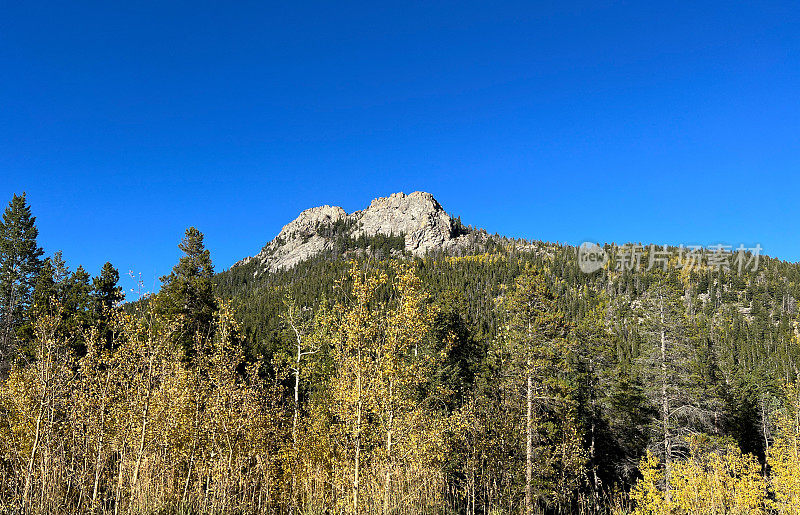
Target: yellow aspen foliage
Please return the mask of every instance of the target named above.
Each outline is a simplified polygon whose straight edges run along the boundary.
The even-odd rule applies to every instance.
[[[389,270],[368,270],[353,264],[350,273],[352,284],[349,304],[338,306],[339,320],[333,333],[335,377],[331,385],[331,410],[335,423],[330,434],[340,436],[335,454],[344,458],[335,460],[333,465],[339,478],[346,477],[349,485],[338,480],[334,487],[338,509],[347,512],[388,512],[390,507],[404,509],[436,502],[441,474],[432,464],[442,457],[444,442],[442,425],[420,394],[420,389],[441,357],[427,346],[435,313],[413,270],[405,265],[395,265]],[[378,302],[375,295],[379,288],[388,288],[391,302]]]
[[[743,455],[736,445],[730,444],[720,451],[700,451],[698,442],[692,441],[692,456],[687,460],[674,462],[670,482],[673,492],[673,504],[670,508],[682,513],[746,513],[751,514],[766,513],[768,500],[766,482],[761,474],[761,466],[753,455]]]
[[[371,453],[366,445],[374,436],[374,432],[367,422],[370,384],[375,377],[374,346],[381,334],[381,319],[379,315],[383,307],[374,305],[374,298],[377,288],[389,281],[386,272],[372,272],[360,269],[354,263],[349,274],[352,284],[352,294],[348,306],[338,305],[340,319],[334,342],[334,360],[337,376],[331,384],[332,402],[332,411],[342,427],[343,444],[339,452],[345,459],[336,464],[337,476],[342,479],[348,478],[350,484],[339,484],[334,487],[339,493],[336,499],[338,509],[359,513],[363,508],[363,469],[371,463]]]
[[[800,389],[796,384],[787,386],[785,390],[786,407],[778,417],[777,430],[774,441],[768,452],[767,461],[770,468],[770,479],[771,487],[775,497],[775,508],[778,513],[793,515],[800,514]]]
[[[0,439],[4,440],[0,448],[3,460],[11,463],[16,471],[14,487],[19,493],[13,504],[7,507],[10,511],[29,512],[36,505],[43,511],[57,510],[56,500],[64,495],[64,486],[68,480],[68,472],[58,465],[67,455],[67,440],[61,437],[67,430],[63,415],[70,408],[70,391],[74,381],[73,365],[74,361],[68,344],[58,336],[62,326],[60,314],[45,315],[36,322],[32,361],[28,366],[18,362],[13,368],[0,397],[3,420],[0,430]]]
[[[432,460],[441,459],[442,432],[431,413],[420,404],[418,390],[426,381],[442,356],[425,348],[435,316],[435,311],[413,270],[408,265],[394,265],[392,287],[397,299],[386,315],[385,333],[376,346],[376,376],[371,398],[383,440],[380,450],[384,479],[382,491],[383,511],[388,511],[390,506],[402,506],[408,492],[394,486],[398,481],[405,482],[409,489],[424,479]]]
[[[238,327],[226,305],[214,316],[214,335],[195,334],[195,351],[189,356],[172,338],[174,321],[153,313],[145,302],[126,312],[116,313],[112,346],[93,328],[78,336],[86,343],[86,354],[76,361],[69,346],[74,334],[62,327],[59,316],[40,316],[28,363],[18,363],[0,386],[0,511],[27,513],[172,513],[176,512],[253,513],[281,503],[280,446],[286,439],[286,426],[274,383],[260,380],[257,362],[245,367],[238,339]]]
[[[444,261],[450,265],[454,265],[466,263],[485,264],[495,264],[501,261],[504,261],[508,259],[507,255],[500,253],[482,253],[480,254],[462,256],[445,256]]]
[[[663,470],[658,459],[648,452],[640,467],[642,476],[629,495],[635,506],[634,514],[648,515],[653,514],[753,514],[768,513],[769,503],[766,481],[761,473],[761,466],[753,455],[741,453],[737,446],[729,444],[718,450],[708,450],[705,441],[700,438],[690,440],[691,454],[688,459],[673,462],[668,484],[665,483]],[[665,494],[666,488],[670,489],[670,499]]]
[[[660,467],[660,463],[657,457],[653,455],[649,450],[646,455],[642,460],[640,464],[640,471],[642,478],[635,484],[630,493],[630,498],[635,506],[634,515],[656,515],[666,513],[666,509],[663,491],[664,474]]]

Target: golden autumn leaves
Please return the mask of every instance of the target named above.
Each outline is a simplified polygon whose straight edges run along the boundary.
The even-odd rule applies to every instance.
[[[315,397],[302,399],[302,418],[294,418],[286,393],[291,373],[282,363],[249,363],[242,356],[239,328],[225,304],[214,317],[212,334],[197,334],[190,352],[175,336],[179,322],[155,310],[145,301],[128,312],[116,312],[111,347],[90,328],[85,357],[73,356],[57,316],[41,317],[30,363],[19,363],[0,387],[0,474],[0,510],[44,513],[85,511],[113,513],[190,511],[220,513],[279,511],[400,512],[437,511],[442,505],[442,467],[445,422],[439,413],[427,382],[443,354],[432,350],[430,339],[435,309],[410,266],[395,264],[385,271],[353,265],[346,286],[346,300],[319,311],[304,335],[310,348],[328,347],[330,374],[303,377],[303,381],[322,381],[314,386]],[[313,367],[317,356],[310,352],[296,370]]]
[[[338,506],[345,511],[389,511],[390,507],[421,503],[425,495],[436,499],[438,468],[434,465],[443,452],[442,425],[420,391],[441,356],[429,351],[429,339],[435,312],[410,266],[395,264],[390,275],[385,271],[368,271],[354,266],[351,270],[352,295],[348,306],[338,305],[337,328],[332,331],[334,345],[333,354],[336,373],[331,385],[331,409],[343,438],[335,443],[336,454],[344,458],[335,464],[339,471],[337,482],[346,477],[352,492],[350,497],[338,496]],[[376,293],[379,288],[389,288],[391,303],[379,301]],[[343,483],[336,490],[346,489]],[[418,488],[427,483],[429,488]]]
[[[34,354],[29,364],[18,364],[0,388],[0,409],[4,413],[0,429],[0,457],[2,464],[0,499],[4,511],[34,513],[85,512],[112,513],[167,511],[182,509],[219,512],[256,511],[265,505],[276,486],[263,482],[282,436],[272,383],[257,381],[256,365],[243,372],[241,355],[236,349],[236,324],[225,305],[215,318],[215,336],[210,339],[196,338],[196,349],[191,362],[174,338],[174,321],[163,319],[142,305],[140,313],[116,313],[113,347],[107,348],[95,331],[89,330],[87,354],[79,359],[68,352],[68,336],[58,336],[58,316],[45,316],[38,320]]]
[[[762,514],[773,513],[789,515],[800,515],[800,420],[798,416],[800,401],[797,386],[788,386],[785,393],[786,407],[779,415],[777,434],[767,452],[767,469],[763,467],[753,455],[743,454],[735,444],[715,442],[708,438],[699,436],[690,439],[690,455],[685,459],[672,462],[667,481],[664,468],[658,459],[649,452],[640,465],[641,478],[630,492],[634,515],[691,514]]]

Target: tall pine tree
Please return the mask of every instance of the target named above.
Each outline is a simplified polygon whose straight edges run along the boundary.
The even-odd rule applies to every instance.
[[[701,377],[698,373],[697,332],[686,315],[686,307],[675,284],[666,277],[662,277],[649,288],[643,297],[638,315],[641,321],[640,329],[645,341],[644,349],[638,359],[638,364],[646,385],[646,393],[659,415],[652,428],[652,446],[658,456],[663,456],[667,486],[665,497],[669,502],[671,496],[669,484],[673,461],[688,452],[687,437],[698,432],[710,430],[709,413],[706,407],[712,399],[708,390],[703,390]]]
[[[44,251],[37,244],[38,230],[24,193],[20,196],[15,194],[4,212],[0,228],[0,354],[0,361],[6,362],[15,342],[15,331],[24,323],[32,301],[32,292],[42,263],[40,259]]]
[[[581,474],[584,463],[577,428],[577,422],[572,409],[569,388],[566,378],[568,355],[566,336],[568,325],[562,312],[558,311],[555,294],[549,286],[542,270],[530,268],[517,277],[507,303],[509,355],[517,359],[516,368],[511,375],[517,383],[522,382],[525,400],[525,480],[525,513],[529,515],[549,504],[565,505],[568,499],[564,494],[569,491]]]
[[[158,297],[157,307],[162,313],[177,317],[179,324],[176,334],[177,340],[190,355],[193,351],[195,335],[199,333],[209,337],[213,331],[213,316],[217,306],[213,291],[212,277],[214,273],[209,251],[204,247],[204,235],[194,227],[190,227],[185,231],[185,236],[179,245],[184,254],[173,268],[170,274],[161,278],[162,289]]]

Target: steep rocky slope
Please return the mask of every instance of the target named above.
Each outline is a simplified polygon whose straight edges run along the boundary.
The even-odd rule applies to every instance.
[[[480,244],[486,237],[485,231],[467,230],[461,226],[460,221],[447,214],[437,200],[428,192],[414,192],[410,194],[396,193],[386,197],[374,199],[368,207],[348,215],[341,207],[327,205],[304,210],[296,219],[284,226],[276,238],[271,241],[255,256],[246,258],[233,266],[239,266],[254,260],[258,263],[256,273],[289,268],[302,261],[322,253],[342,251],[340,242],[378,235],[404,237],[404,251],[414,255],[423,255],[427,252],[439,250],[456,250]]]

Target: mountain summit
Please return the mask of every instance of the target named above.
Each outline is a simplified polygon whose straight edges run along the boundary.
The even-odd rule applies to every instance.
[[[341,207],[326,205],[305,210],[294,220],[283,227],[278,236],[264,246],[256,256],[246,258],[233,266],[238,266],[257,260],[256,273],[289,268],[304,260],[326,252],[339,255],[358,250],[366,251],[375,250],[376,239],[396,244],[392,250],[399,254],[423,255],[427,252],[441,250],[455,250],[469,246],[484,239],[485,232],[464,228],[458,218],[454,218],[447,214],[431,193],[417,191],[407,195],[401,192],[374,199],[367,208],[348,214]]]

